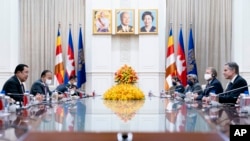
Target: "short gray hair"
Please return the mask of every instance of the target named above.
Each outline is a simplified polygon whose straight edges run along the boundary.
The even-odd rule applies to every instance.
[[[197,75],[195,74],[188,74],[187,77],[192,77],[195,81],[195,83],[198,79]]]

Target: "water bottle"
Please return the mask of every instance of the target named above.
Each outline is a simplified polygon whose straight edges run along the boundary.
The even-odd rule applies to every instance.
[[[49,92],[47,92],[46,95],[46,101],[49,101],[50,99]]]
[[[244,93],[241,93],[239,98],[240,100],[240,107],[241,111],[240,109],[241,112],[245,112],[245,107],[248,105],[246,103],[248,99],[247,98],[249,94],[248,95],[248,91],[244,91]]]
[[[209,98],[210,102],[213,101],[217,101],[217,96],[214,90],[213,90],[209,92]]]
[[[243,109],[243,108],[245,104],[245,98],[244,100],[245,94],[243,93],[241,93],[239,97],[240,103],[240,108]],[[242,110],[240,111],[242,112]]]

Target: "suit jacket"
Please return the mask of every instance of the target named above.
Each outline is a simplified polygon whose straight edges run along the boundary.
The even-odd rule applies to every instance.
[[[152,26],[149,32],[156,32],[156,27],[154,26]],[[140,31],[143,32],[147,32],[145,26],[141,27]]]
[[[239,75],[238,75],[232,84],[226,91],[228,91],[236,89],[241,87],[245,86],[247,87],[241,88],[241,89],[230,92],[220,95],[219,96],[219,102],[222,103],[236,103],[237,100],[239,95],[242,93],[245,93],[243,92],[248,91],[248,89],[246,80]]]
[[[214,92],[216,94],[221,93],[223,92],[223,88],[221,83],[218,79],[214,78],[215,79],[212,79],[210,83],[207,84],[205,89],[204,90],[203,94],[198,96],[197,99],[197,100],[201,100],[203,97],[204,96],[208,97],[210,92]]]
[[[16,101],[23,101],[23,93],[24,93],[22,89],[21,85],[17,77],[15,75],[13,76],[6,81],[4,85],[2,90],[4,90],[6,94],[11,93],[12,93],[12,95],[8,95]]]
[[[117,28],[117,32],[127,32],[123,30],[122,25],[119,25]],[[129,32],[134,32],[134,30],[133,26],[129,25],[128,28],[129,26]]]
[[[36,81],[32,84],[32,85],[30,93],[34,95],[36,95],[38,93],[42,94],[46,96],[45,88],[47,91],[47,93],[48,91],[50,96],[52,92],[50,91],[48,85],[41,81],[43,80],[40,79]]]
[[[203,91],[201,85],[197,82],[195,83],[191,86],[187,85],[187,86],[184,92],[186,95],[187,92],[191,92],[198,93],[198,95],[202,95]]]
[[[62,84],[58,86],[57,86],[56,90],[57,90],[59,94],[61,94],[68,91],[68,89],[72,89],[73,87],[77,88],[77,86],[76,85],[66,84]]]

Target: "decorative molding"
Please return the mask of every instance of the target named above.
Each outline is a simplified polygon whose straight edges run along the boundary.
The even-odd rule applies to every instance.
[[[130,44],[130,36],[128,35],[121,35],[120,38],[121,36],[120,41],[120,64],[124,64],[130,62],[130,56],[131,58],[130,51],[130,47],[131,49]]]

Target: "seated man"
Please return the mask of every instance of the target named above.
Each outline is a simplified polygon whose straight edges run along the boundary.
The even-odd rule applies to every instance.
[[[210,99],[208,99],[210,92],[212,92],[216,94],[221,93],[223,92],[223,88],[221,82],[215,77],[217,77],[217,73],[216,69],[212,67],[208,67],[206,70],[205,75],[204,73],[204,78],[207,82],[207,84],[202,95],[195,95],[194,98],[198,100],[208,101]]]
[[[50,85],[52,81],[52,76],[53,76],[51,71],[49,70],[44,70],[41,74],[41,76],[39,80],[35,81],[32,85],[30,93],[34,95],[38,100],[42,100],[47,94],[51,95],[52,92],[49,89],[48,85]]]
[[[177,76],[173,76],[172,81],[175,95],[176,93],[177,95],[176,94],[175,96],[183,98],[185,97],[184,93],[185,89],[180,80]]]
[[[17,65],[14,72],[14,76],[13,76],[6,81],[4,85],[2,90],[8,95],[16,101],[23,101],[23,95],[25,92],[25,88],[23,83],[27,80],[29,72],[29,69],[27,65],[25,64],[21,64]]]
[[[198,81],[197,75],[193,74],[188,74],[187,76],[188,80],[187,82],[188,84],[186,88],[185,89],[184,93],[187,94],[189,92],[193,93],[195,95],[193,96],[198,95],[202,95],[203,91],[201,86]],[[194,100],[196,100],[195,98]]]
[[[77,79],[76,81],[77,77],[75,76],[70,76],[68,84],[62,84],[57,87],[56,90],[59,94],[62,94],[66,92],[70,92],[71,95],[78,95],[77,91],[76,93],[77,85]]]
[[[237,63],[233,62],[229,62],[224,65],[224,70],[223,74],[226,79],[230,80],[230,81],[227,86],[227,89],[225,90],[225,94],[223,94],[219,95],[218,101],[221,103],[236,103],[237,99],[240,94],[246,92],[244,91],[248,91],[248,86],[247,82],[244,78],[239,75],[239,67]],[[227,92],[228,91],[230,92]]]

